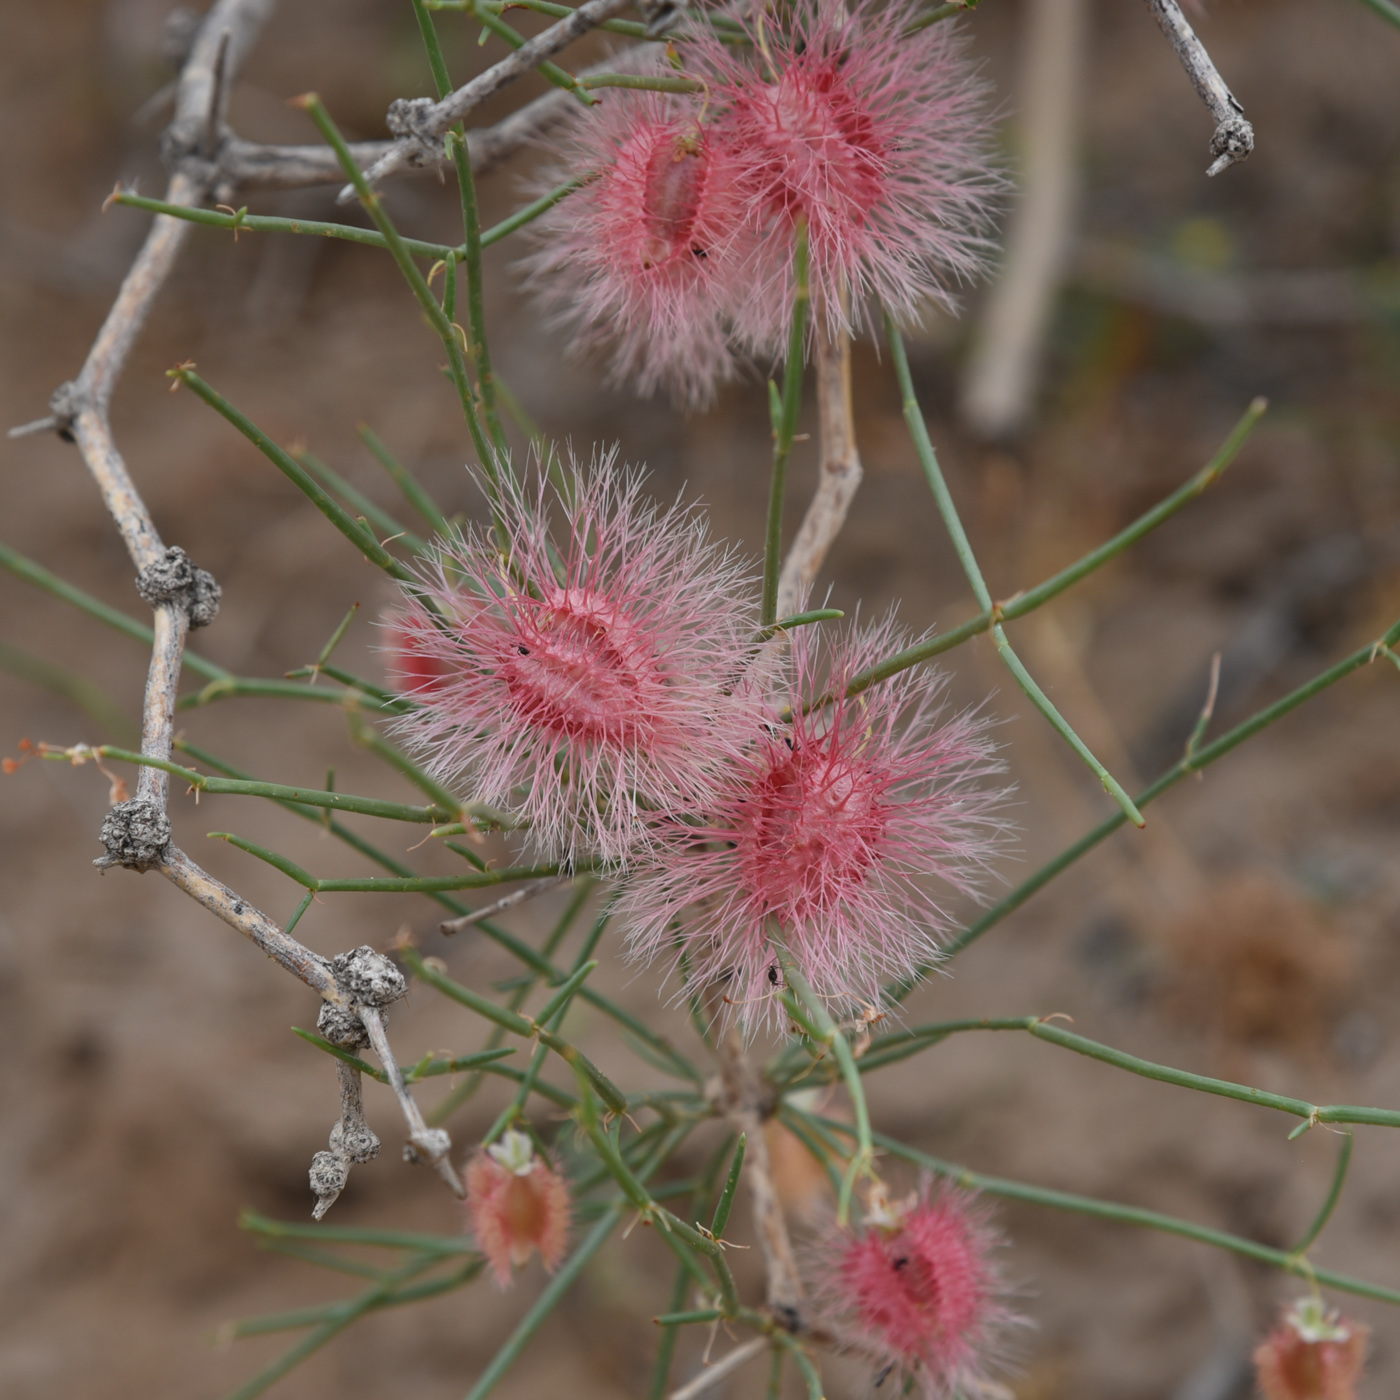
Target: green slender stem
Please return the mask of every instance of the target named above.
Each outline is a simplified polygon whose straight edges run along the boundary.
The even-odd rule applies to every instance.
[[[509,830],[514,824],[508,815],[481,804],[473,804],[475,810],[462,809],[460,802],[452,793],[399,748],[384,738],[374,727],[352,711],[347,710],[347,717],[353,741],[368,750],[397,770],[437,805],[449,811],[464,810],[478,827],[487,825]]]
[[[876,1133],[875,1141],[883,1151],[973,1191],[1111,1221],[1141,1226],[1209,1244],[1273,1266],[1285,1272],[1334,1289],[1400,1306],[1400,1291],[1316,1267],[1298,1255],[1256,1243],[1245,1238],[1151,1210],[1086,1197],[983,1174],[925,1154],[883,1134]],[[848,1137],[854,1135],[851,1125],[832,1119],[821,1119],[827,1127]]]
[[[1392,0],[1363,0],[1375,13],[1400,29],[1400,5],[1396,5]]]
[[[154,632],[149,625],[124,613],[63,579],[33,560],[6,545],[0,544],[0,566],[19,578],[71,604],[108,627],[148,646],[154,643]],[[186,648],[184,655],[184,665],[199,674],[214,680],[232,678],[228,670]]]
[[[710,1228],[711,1235],[717,1240],[721,1238],[728,1221],[739,1182],[746,1150],[746,1136],[741,1133],[735,1148],[732,1162],[724,1190],[717,1204]]]
[[[1354,1134],[1342,1133],[1338,1159],[1329,1191],[1316,1217],[1299,1242],[1291,1252],[1294,1256],[1302,1257],[1321,1234],[1328,1222],[1340,1198],[1350,1165],[1354,1146]]]
[[[675,1311],[655,1316],[652,1320],[655,1325],[666,1327],[710,1323],[720,1320],[725,1315],[718,1309],[711,1308],[686,1311]]]
[[[308,94],[294,101],[304,108],[335,153],[343,171],[355,190],[363,206],[385,239],[390,252],[423,311],[447,351],[449,368],[477,454],[493,486],[497,485],[498,463],[483,431],[468,378],[459,335],[454,325],[446,316],[414,261],[413,256],[384,209],[380,197],[369,185],[340,133],[317,95]]]
[[[237,677],[225,674],[211,681],[204,687],[181,698],[177,704],[179,710],[196,708],[222,700],[237,697],[277,698],[330,704],[349,709],[366,708],[393,713],[403,713],[402,705],[390,706],[350,690],[310,686],[293,680]],[[192,659],[187,652],[184,660],[189,664]]]
[[[500,9],[496,7],[472,6],[469,12],[485,29],[504,41],[513,49],[520,49],[527,41],[524,36],[500,18]],[[575,77],[557,64],[549,60],[543,60],[535,65],[538,72],[551,84],[571,93],[580,104],[586,107],[594,105],[594,101]]]
[[[65,698],[83,710],[88,716],[121,741],[139,743],[140,736],[139,727],[101,687],[86,677],[50,662],[46,659],[0,641],[0,668],[48,692]]]
[[[558,866],[510,867],[497,871],[471,871],[452,876],[375,876],[340,878],[319,878],[311,875],[288,858],[232,833],[210,832],[207,839],[223,840],[277,868],[304,887],[319,893],[375,892],[380,893],[421,893],[485,888],[511,882],[537,879],[558,873]]]
[[[823,621],[840,619],[845,615],[842,609],[823,608],[790,615],[761,628],[755,635],[755,641],[763,642],[780,632]]]
[[[903,402],[903,412],[938,509],[978,603],[983,610],[994,614],[996,609],[943,476],[914,391],[902,336],[892,318],[885,312],[885,326]],[[994,622],[991,629],[1000,657],[1034,705],[1086,764],[1136,827],[1146,823],[1130,797],[1091,752],[1029,674],[1012,649],[999,622]]]
[[[232,1340],[313,1326],[331,1320],[345,1304],[325,1304],[242,1320],[232,1325],[227,1334]],[[372,1311],[426,1300],[457,1289],[474,1280],[482,1271],[484,1264],[481,1259],[473,1259],[447,1275],[440,1278],[396,1288],[366,1311]]]
[[[593,173],[586,173],[566,180],[481,234],[481,247],[489,246],[501,240],[536,219],[596,177]]]
[[[386,534],[385,544],[396,540],[416,554],[424,554],[429,549],[426,540],[411,531],[342,476],[312,454],[303,451],[294,453],[295,458],[326,486],[346,501],[377,529]]]
[[[1190,774],[1203,770],[1240,745],[1348,675],[1375,660],[1381,649],[1400,642],[1400,620],[1377,642],[1361,648],[1284,697],[1260,711],[1213,742],[1182,758],[1137,796],[1137,805],[1144,808]],[[1125,817],[1120,813],[1109,817],[1055,857],[944,947],[945,957],[960,952],[1009,915],[1064,870],[1103,841],[1123,824]],[[924,967],[915,978],[890,990],[897,1001],[930,969]]]
[[[578,1120],[599,1156],[633,1206],[647,1219],[654,1221],[659,1227],[663,1241],[683,1260],[686,1254],[678,1246],[706,1255],[709,1259],[719,1286],[721,1309],[726,1317],[736,1317],[740,1308],[737,1288],[719,1242],[689,1225],[656,1201],[626,1163],[612,1138],[599,1123],[592,1095],[585,1091]]]
[[[597,882],[588,876],[578,880],[572,896],[541,949],[541,959],[547,963],[552,958],[595,888]],[[426,1117],[430,1126],[438,1126],[447,1120],[459,1107],[473,1096],[482,1083],[482,1075],[473,1075],[443,1098]],[[533,970],[527,980],[510,997],[507,1004],[510,1010],[518,1011],[538,984],[541,975]],[[505,1034],[503,1028],[496,1026],[491,1031],[487,1044],[488,1049],[496,1047]],[[606,926],[608,909],[596,924]]]
[[[400,1268],[356,1297],[328,1308],[326,1321],[250,1380],[229,1395],[226,1400],[253,1400],[365,1314],[384,1306],[392,1299],[398,1285],[407,1282],[437,1263],[437,1255],[419,1255],[410,1259]]]
[[[463,214],[468,317],[470,332],[470,351],[476,373],[478,392],[487,426],[502,462],[508,457],[509,449],[499,418],[485,323],[482,266],[482,240],[475,183],[465,140],[459,131],[452,131],[446,140],[453,158],[459,184]]]
[[[782,1329],[776,1328],[769,1333],[775,1343],[791,1356],[802,1376],[807,1389],[808,1400],[825,1400],[824,1390],[820,1372],[798,1339]]]
[[[437,536],[447,536],[450,531],[448,522],[435,502],[407,468],[398,461],[381,440],[366,424],[359,424],[358,431],[361,441],[398,487],[406,500],[426,522]]]
[[[1182,486],[1113,537],[1039,585],[981,613],[953,629],[913,645],[853,677],[845,693],[852,696],[900,672],[935,657],[988,630],[999,619],[1007,623],[1029,614],[1112,560],[1177,513],[1217,481],[1238,454],[1267,407],[1267,401],[1259,397],[1253,401],[1213,459]]]
[[[765,628],[776,621],[778,584],[781,566],[782,523],[786,473],[801,404],[806,342],[806,327],[810,296],[808,281],[808,233],[805,220],[799,219],[795,237],[794,264],[794,300],[782,394],[779,400],[770,380],[770,390],[775,398],[771,408],[774,446],[766,527],[763,587],[760,623]]]
[[[838,1065],[853,1107],[858,1147],[843,1178],[838,1198],[837,1224],[844,1226],[849,1218],[851,1195],[856,1181],[871,1170],[874,1155],[870,1119],[861,1076],[847,1039],[834,1022],[820,999],[815,994],[786,949],[774,944],[788,986],[805,1013],[813,1038],[830,1047]]]
[[[354,226],[313,220],[249,214],[245,206],[232,213],[169,203],[139,195],[132,191],[120,191],[112,198],[114,203],[203,225],[235,231],[286,233],[327,237],[382,249],[388,249],[387,239],[377,231]],[[461,251],[448,245],[413,239],[403,239],[404,245],[412,254],[437,259],[453,258]]]
[[[579,956],[577,968],[546,1004],[536,1019],[554,1033],[559,1030],[570,1003],[598,963],[589,956],[593,949],[586,946]],[[491,1144],[523,1114],[530,1094],[534,1089],[548,1052],[543,1044],[537,1047],[515,1096],[502,1110],[482,1139],[484,1144]]]
[[[578,86],[587,90],[614,88],[685,94],[705,91],[705,84],[701,81],[680,76],[644,75],[621,73],[588,74],[578,80]]]
[[[770,1368],[766,1400],[781,1400],[784,1362],[786,1355],[785,1350],[781,1346],[776,1346],[771,1349],[770,1360]]]
[[[287,679],[308,679],[313,685],[318,675],[326,675],[349,688],[369,697],[376,703],[373,707],[385,713],[398,714],[412,713],[419,708],[417,703],[373,683],[364,678],[331,664],[322,658],[315,663],[286,673]]]
[[[940,5],[920,16],[910,24],[905,33],[911,35],[932,25],[960,15],[976,7],[978,0],[953,0],[953,2]]]
[[[1022,1031],[1046,1042],[1152,1080],[1273,1109],[1305,1120],[1309,1123],[1342,1123],[1400,1127],[1400,1111],[1352,1105],[1317,1105],[1307,1101],[1158,1064],[1076,1034],[1039,1016],[942,1022],[903,1031],[873,1041],[858,1065],[863,1074],[938,1043],[952,1034],[971,1031]]]
[[[653,1369],[651,1382],[648,1392],[648,1400],[664,1400],[670,1389],[670,1374],[678,1334],[675,1325],[666,1321],[665,1317],[678,1315],[687,1295],[689,1275],[684,1266],[678,1266],[670,1300],[668,1314],[653,1320],[663,1328]]]
[[[205,775],[169,760],[161,760],[136,752],[105,745],[89,750],[99,757],[159,769],[179,778],[195,790],[213,795],[235,795],[260,797],[280,802],[372,816],[403,822],[425,824],[456,820],[461,814],[459,810],[437,806],[419,807],[333,791],[312,789],[255,780],[244,780]],[[54,754],[59,759],[67,754]]]
[[[388,1230],[366,1227],[342,1226],[282,1221],[267,1217],[254,1210],[245,1208],[239,1216],[238,1224],[240,1229],[259,1236],[392,1248],[452,1256],[476,1253],[475,1248],[463,1237]]]
[[[330,497],[306,470],[188,366],[180,366],[169,372],[172,379],[187,387],[234,426],[297,486],[334,526],[372,562],[391,576],[405,582],[414,582],[413,575],[384,549],[370,532]]]
[[[528,1038],[536,1037],[582,1074],[612,1112],[625,1113],[628,1101],[611,1081],[580,1051],[539,1022],[497,1004],[429,967],[414,948],[404,949],[403,959],[418,978],[510,1033]]]
[[[318,671],[324,667],[340,644],[357,615],[361,605],[358,601],[351,606],[333,632],[317,658],[314,669]],[[393,698],[380,691],[380,698],[385,699]]]

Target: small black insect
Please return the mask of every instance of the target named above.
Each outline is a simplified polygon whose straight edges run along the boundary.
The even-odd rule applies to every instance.
[[[694,244],[690,250],[692,255],[699,259],[704,260],[708,259],[708,254],[707,250]]]
[[[522,644],[517,644],[517,650],[520,655],[525,656],[530,654],[529,648]]]

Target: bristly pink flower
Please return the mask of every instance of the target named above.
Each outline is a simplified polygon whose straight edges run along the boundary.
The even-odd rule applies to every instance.
[[[1320,1299],[1306,1296],[1288,1308],[1279,1324],[1252,1354],[1259,1388],[1266,1400],[1356,1400],[1356,1387],[1361,1378],[1366,1354],[1369,1329],[1325,1308]]]
[[[757,611],[745,569],[709,540],[701,515],[678,504],[663,510],[645,500],[639,475],[617,468],[609,455],[585,473],[566,465],[567,490],[556,495],[540,471],[527,486],[501,482],[497,527],[490,534],[474,529],[438,542],[436,555],[389,624],[392,638],[412,638],[392,679],[420,703],[398,722],[401,732],[439,780],[465,783],[469,798],[513,811],[531,828],[534,849],[545,858],[566,860],[590,850],[608,862],[620,862],[648,829],[637,813],[686,811],[710,799],[725,763],[741,751],[759,725],[759,702],[739,684]],[[559,527],[551,533],[550,502]]]
[[[934,704],[941,682],[926,671],[906,671],[851,698],[843,693],[852,677],[907,642],[891,622],[859,630],[832,646],[825,666],[811,628],[792,635],[790,719],[774,713],[759,740],[730,767],[726,784],[697,825],[667,822],[664,840],[634,867],[621,910],[631,922],[630,949],[635,957],[683,956],[692,980],[727,983],[726,998],[747,1026],[784,1013],[772,994],[783,985],[775,944],[784,946],[818,996],[843,1004],[878,1005],[882,981],[910,976],[937,958],[937,939],[948,923],[929,884],[929,876],[964,892],[974,889],[999,846],[1004,827],[995,810],[1003,794],[981,783],[999,768],[983,721],[965,715],[947,719]],[[830,691],[833,702],[807,711],[808,704]]]
[[[835,1229],[812,1253],[809,1264],[818,1316],[843,1346],[873,1360],[880,1384],[896,1372],[892,1394],[901,1395],[907,1382],[919,1385],[930,1400],[972,1393],[1001,1332],[1016,1319],[1004,1302],[1005,1290],[990,1256],[999,1241],[978,1202],[968,1194],[926,1184],[919,1194],[891,1206],[881,1189],[874,1190],[862,1229]]]
[[[497,1143],[473,1155],[466,1166],[466,1209],[472,1234],[490,1264],[502,1289],[511,1283],[512,1268],[522,1267],[537,1250],[547,1270],[552,1273],[561,1261],[567,1240],[571,1214],[570,1194],[566,1180],[534,1152],[528,1135],[508,1130]]]
[[[716,120],[744,176],[751,224],[763,237],[755,244],[741,326],[759,349],[777,350],[786,336],[793,294],[793,233],[800,217],[808,228],[811,285],[816,306],[833,330],[862,320],[862,302],[874,296],[899,320],[914,319],[924,299],[951,306],[948,283],[970,279],[982,269],[990,246],[984,236],[993,202],[1003,183],[987,160],[986,89],[965,58],[963,43],[945,22],[910,32],[923,7],[907,0],[880,5],[864,0],[843,19],[841,7],[817,0],[796,0],[780,25],[762,18],[752,23],[753,49],[743,54],[706,35],[682,46],[687,68],[708,82]]]
[[[588,183],[545,214],[532,229],[539,250],[522,264],[556,323],[573,333],[578,350],[610,347],[612,379],[633,381],[643,395],[663,388],[679,401],[701,408],[713,399],[716,385],[734,376],[736,361],[727,339],[727,320],[740,289],[738,276],[748,242],[740,169],[721,132],[702,124],[697,99],[648,92],[608,94],[596,108],[578,113],[563,143],[563,159],[547,176],[551,183],[593,174]]]

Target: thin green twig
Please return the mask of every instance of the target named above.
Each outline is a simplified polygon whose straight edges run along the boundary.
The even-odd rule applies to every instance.
[[[1111,1221],[1141,1226],[1205,1243],[1269,1264],[1283,1271],[1334,1289],[1400,1306],[1400,1291],[1317,1267],[1297,1254],[1285,1252],[1235,1235],[1155,1211],[1097,1199],[982,1174],[924,1153],[883,1134],[875,1133],[875,1142],[883,1151],[973,1191]],[[823,1117],[824,1127],[848,1137],[855,1136],[851,1124]]]
[[[885,313],[885,326],[903,402],[903,412],[935,501],[980,608],[996,616],[995,605],[974,555],[942,473],[914,391],[902,336],[892,317]],[[1010,645],[998,620],[990,627],[999,655],[1030,700],[1086,764],[1136,827],[1146,824],[1129,795],[1092,753],[1030,675]]]
[[[778,585],[781,567],[782,524],[786,474],[801,405],[806,343],[806,327],[810,296],[808,280],[808,233],[805,220],[799,219],[795,236],[794,261],[794,299],[782,394],[770,380],[770,412],[772,421],[773,451],[765,540],[764,574],[760,622],[762,627],[770,627],[776,620]]]
[[[1137,796],[1137,805],[1144,808],[1188,775],[1203,770],[1258,733],[1358,669],[1375,661],[1385,647],[1394,647],[1400,640],[1399,620],[1377,642],[1362,647],[1300,687],[1260,711],[1218,739],[1177,762]],[[1119,812],[1106,819],[1042,867],[944,947],[944,956],[952,956],[964,949],[1022,905],[1051,880],[1107,838],[1124,823],[1125,816]],[[931,969],[925,966],[914,977],[887,990],[887,994],[899,1001]]]

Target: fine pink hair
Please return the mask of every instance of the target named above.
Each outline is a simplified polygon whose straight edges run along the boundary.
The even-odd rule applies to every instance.
[[[970,715],[946,716],[936,704],[943,680],[925,670],[909,670],[851,697],[844,692],[856,675],[908,643],[892,621],[851,631],[824,647],[812,627],[793,632],[785,719],[776,708],[759,739],[731,767],[716,799],[696,824],[667,823],[664,838],[634,867],[620,910],[631,923],[630,952],[641,960],[667,955],[699,983],[723,983],[726,999],[747,1027],[785,1014],[773,995],[783,984],[774,941],[780,941],[818,996],[836,1003],[837,1014],[856,1004],[879,1005],[883,981],[912,977],[938,957],[938,938],[950,925],[932,883],[974,892],[1001,844],[1005,828],[996,811],[1004,793],[983,781],[1000,770],[983,721]],[[807,708],[825,693],[835,696],[829,704]]]
[[[643,395],[662,389],[679,401],[701,408],[713,399],[717,385],[733,376],[737,364],[726,333],[732,307],[743,290],[738,282],[749,243],[741,170],[722,133],[701,123],[699,100],[690,96],[621,91],[607,93],[595,108],[577,113],[562,141],[562,158],[545,176],[550,185],[581,174],[592,178],[542,217],[531,231],[538,250],[522,264],[531,286],[579,351],[609,350],[613,381],[629,380]]]
[[[965,44],[946,22],[909,32],[922,7],[909,0],[858,4],[844,19],[837,5],[798,0],[780,26],[767,19],[749,22],[753,48],[741,54],[704,32],[682,47],[688,70],[708,82],[718,124],[744,176],[750,226],[761,237],[752,244],[740,328],[748,344],[773,352],[784,344],[792,309],[794,236],[798,218],[806,219],[809,242],[809,274],[815,305],[833,331],[851,328],[864,319],[864,302],[875,298],[899,321],[915,320],[925,299],[952,308],[950,285],[978,275],[991,249],[985,234],[1003,181],[987,160],[986,88],[965,57]]]
[[[811,1251],[807,1262],[818,1317],[844,1347],[871,1360],[881,1383],[896,1372],[891,1394],[903,1394],[903,1382],[913,1380],[930,1400],[943,1400],[971,1392],[1006,1327],[1017,1320],[1004,1302],[1006,1291],[992,1258],[999,1240],[978,1200],[969,1194],[926,1182],[918,1195],[897,1207],[893,1219],[859,1228],[835,1229]]]
[[[740,681],[757,609],[746,567],[709,540],[702,516],[679,503],[663,509],[645,498],[641,475],[618,468],[610,454],[585,472],[566,461],[563,490],[555,492],[541,469],[522,485],[503,472],[492,532],[471,527],[442,541],[390,621],[392,680],[417,706],[397,722],[401,734],[439,780],[457,785],[468,799],[513,811],[530,829],[533,849],[546,858],[568,860],[588,852],[618,864],[651,828],[638,814],[685,812],[708,801],[727,762],[739,754],[759,725],[759,701]]]
[[[511,1283],[512,1269],[522,1267],[537,1250],[547,1270],[552,1273],[561,1262],[567,1242],[572,1211],[567,1181],[540,1157],[525,1175],[515,1174],[483,1151],[474,1154],[466,1166],[466,1209],[472,1234],[503,1289]]]

